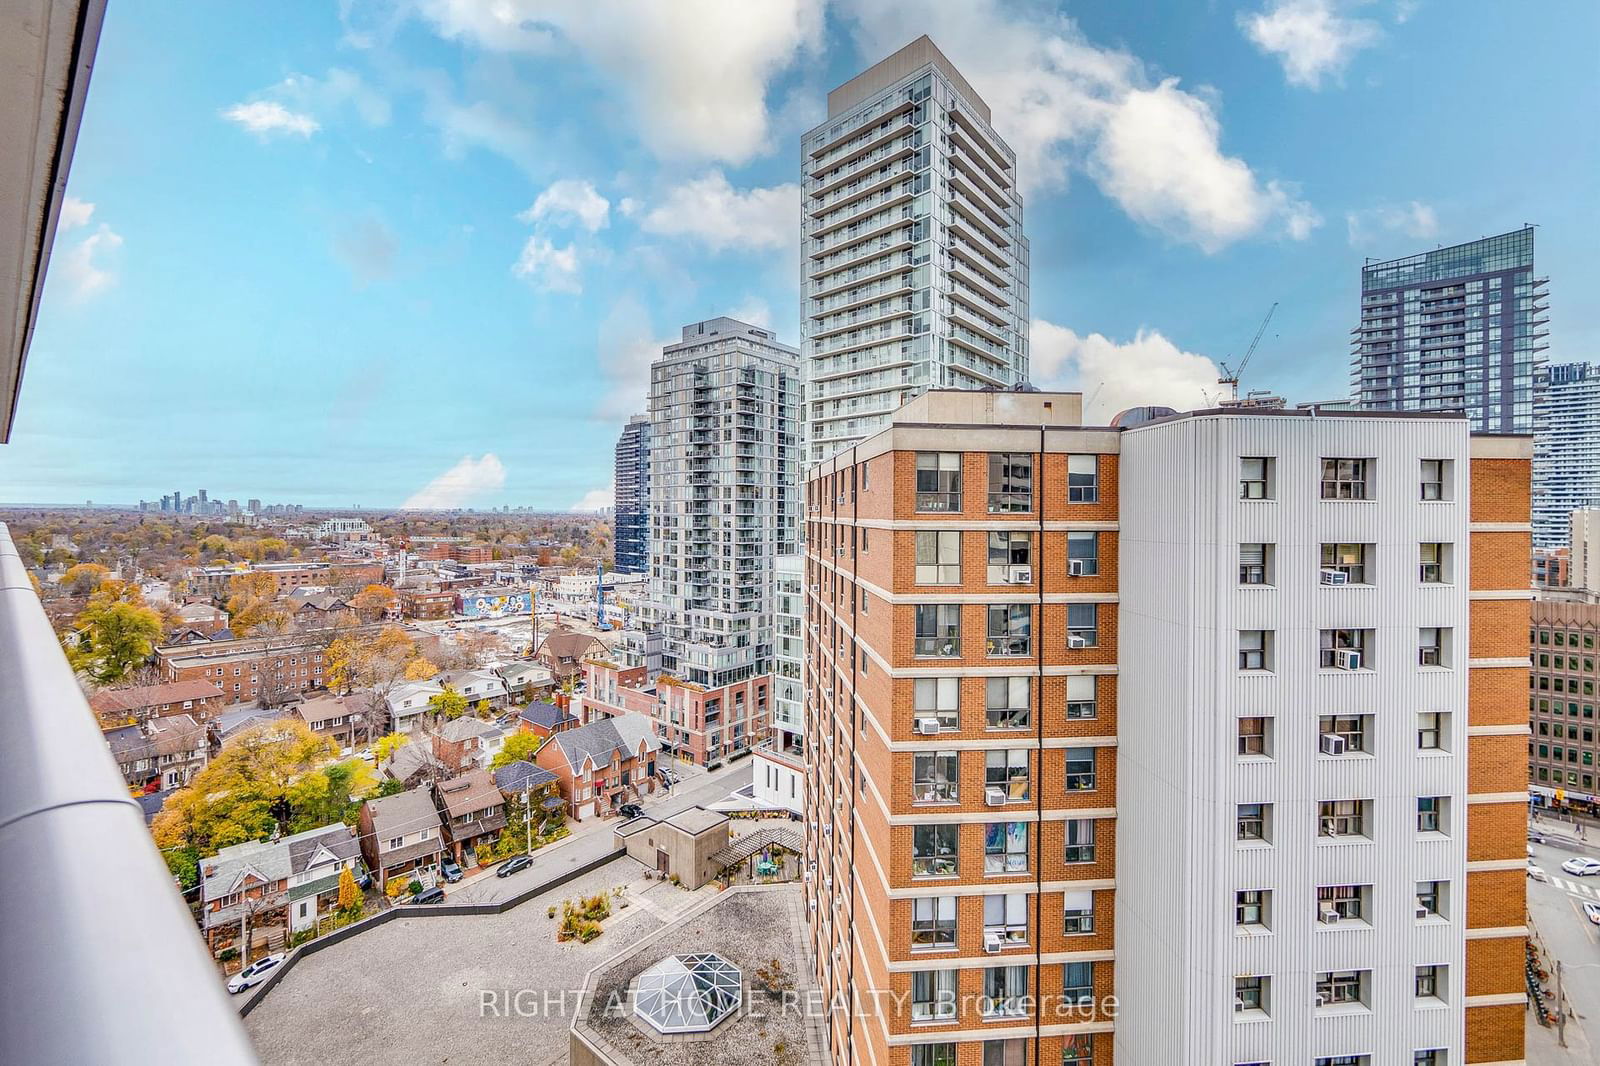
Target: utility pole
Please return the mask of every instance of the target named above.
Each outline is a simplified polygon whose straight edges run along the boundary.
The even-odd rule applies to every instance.
[[[1556,988],[1555,993],[1555,1003],[1557,1014],[1557,1030],[1559,1047],[1567,1048],[1565,1037],[1565,1026],[1567,1013],[1564,1001],[1563,982],[1563,963],[1558,958],[1555,962]]]
[[[531,807],[530,790],[525,789],[522,795],[522,799],[524,803],[524,814],[525,826],[527,833],[527,854],[531,856],[532,847],[531,844]]]

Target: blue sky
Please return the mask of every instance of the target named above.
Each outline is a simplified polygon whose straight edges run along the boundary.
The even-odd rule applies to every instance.
[[[1600,172],[1593,59],[1600,9],[1582,0],[1523,5],[1479,0],[1267,0],[1130,4],[883,0],[686,0],[628,8],[602,0],[477,0],[201,5],[152,0],[110,5],[12,443],[0,449],[0,502],[123,502],[206,486],[213,496],[322,505],[591,506],[607,498],[616,430],[643,402],[650,356],[685,323],[727,312],[764,323],[798,342],[798,135],[824,117],[826,89],[927,31],[992,105],[995,126],[1017,151],[1031,242],[1034,380],[1097,394],[1091,416],[1134,402],[1198,403],[1218,360],[1243,350],[1272,301],[1281,305],[1244,382],[1299,400],[1343,395],[1362,256],[1393,257],[1538,222],[1537,270],[1551,277],[1552,360],[1589,359],[1600,339],[1595,174]]]

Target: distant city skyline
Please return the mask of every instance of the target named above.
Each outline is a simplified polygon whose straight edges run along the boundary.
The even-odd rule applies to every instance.
[[[1600,308],[1576,295],[1600,287],[1592,180],[1600,154],[1584,81],[1600,9],[1570,0],[1541,5],[1537,19],[1514,5],[1375,2],[1338,8],[1300,34],[1277,35],[1285,0],[1151,6],[837,1],[742,5],[714,25],[674,9],[618,21],[601,5],[538,11],[522,2],[405,6],[380,16],[364,5],[206,9],[162,1],[108,9],[11,443],[0,448],[0,502],[128,501],[189,485],[249,484],[248,495],[309,506],[597,508],[611,503],[615,441],[628,416],[643,410],[650,359],[683,323],[729,314],[801,346],[801,188],[794,145],[827,117],[827,92],[926,32],[991,109],[993,130],[1015,151],[1029,243],[1028,377],[1041,387],[1081,389],[1093,423],[1137,403],[1197,406],[1275,300],[1280,307],[1241,385],[1303,401],[1348,395],[1347,343],[1362,265],[1538,223],[1539,275],[1552,278],[1549,362],[1581,361],[1600,348]],[[1559,167],[1528,151],[1484,151],[1491,130],[1561,147]],[[1473,106],[1437,109],[1420,122],[1411,102],[1470,92]],[[1383,145],[1383,166],[1351,165],[1353,145]],[[685,61],[714,40],[718,63]]]

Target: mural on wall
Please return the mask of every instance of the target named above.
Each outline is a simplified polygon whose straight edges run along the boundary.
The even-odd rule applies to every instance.
[[[469,618],[495,618],[516,615],[524,615],[530,613],[531,607],[529,592],[524,591],[516,593],[467,593],[462,596],[462,614]]]

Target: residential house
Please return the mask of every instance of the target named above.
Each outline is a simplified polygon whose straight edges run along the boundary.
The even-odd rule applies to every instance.
[[[90,697],[89,704],[104,726],[132,723],[151,717],[165,717],[182,713],[189,714],[199,721],[206,722],[218,715],[226,701],[222,690],[210,681],[196,680],[100,690]]]
[[[459,774],[475,768],[486,768],[503,746],[508,732],[507,728],[497,723],[468,716],[447,722],[436,731],[429,734],[435,756],[449,772]]]
[[[507,703],[507,685],[500,675],[489,669],[467,669],[442,672],[431,679],[440,684],[452,688],[467,698],[469,705],[475,707],[481,702],[485,702],[493,709],[503,709]]]
[[[329,628],[342,623],[359,623],[358,613],[338,594],[330,592],[313,592],[306,590],[297,590],[286,599],[292,608],[291,620],[301,629],[312,630]]]
[[[219,714],[211,724],[221,744],[225,744],[236,735],[248,729],[284,718],[288,713],[287,708],[264,708],[258,705],[236,705]]]
[[[577,631],[568,626],[561,625],[545,636],[534,657],[550,671],[557,686],[579,678],[582,673],[582,662],[584,658],[594,656],[603,658],[609,655],[609,648],[595,636]]]
[[[359,818],[359,828],[363,858],[380,886],[399,874],[429,872],[436,868],[443,850],[442,832],[438,813],[427,787],[417,787],[395,795],[369,800],[362,806]]]
[[[228,614],[212,603],[203,601],[186,604],[178,608],[177,613],[181,621],[180,629],[199,631],[208,637],[229,626]]]
[[[551,703],[541,702],[534,702],[518,711],[518,727],[520,731],[533,733],[546,739],[555,733],[578,727],[579,723],[578,718],[565,709]]]
[[[545,698],[553,689],[555,684],[553,674],[546,666],[536,660],[519,660],[494,668],[507,687],[509,700],[514,703],[526,703],[532,700]]]
[[[160,718],[150,718],[136,724],[106,730],[104,736],[129,788],[144,792],[170,790],[187,784],[208,762],[210,751],[210,735],[208,729],[189,714],[179,714]]]
[[[362,873],[359,844],[351,828],[337,823],[281,838],[246,842],[226,848],[200,862],[202,929],[214,953],[234,944],[246,925],[251,929],[251,942],[281,948],[287,934],[315,927],[319,917],[336,905],[340,870],[349,868],[358,876]]]
[[[396,733],[411,733],[423,716],[429,712],[431,698],[443,691],[443,686],[434,679],[399,684],[385,698],[388,715],[388,731]]]
[[[475,769],[439,783],[435,789],[435,798],[443,819],[446,839],[457,862],[464,866],[477,865],[475,855],[470,854],[480,840],[496,838],[507,823],[504,799],[492,774],[487,769]]]
[[[659,746],[650,717],[626,713],[558,732],[536,753],[536,764],[556,774],[571,817],[578,819],[614,812],[621,804],[653,792],[657,784],[655,762]]]
[[[556,774],[524,759],[508,764],[492,772],[495,782],[504,797],[528,795],[530,803],[536,807],[542,806],[542,800],[553,796],[557,802],[553,805],[557,810],[565,805],[560,796],[560,782]]]
[[[379,772],[385,777],[400,781],[407,790],[433,781],[448,775],[450,771],[443,765],[434,753],[427,737],[420,733],[410,734],[412,741],[402,745],[386,760],[378,765]]]
[[[290,708],[289,715],[302,721],[314,732],[333,739],[342,751],[349,750],[366,741],[368,734],[367,720],[368,712],[365,696],[346,696],[319,695]]]

